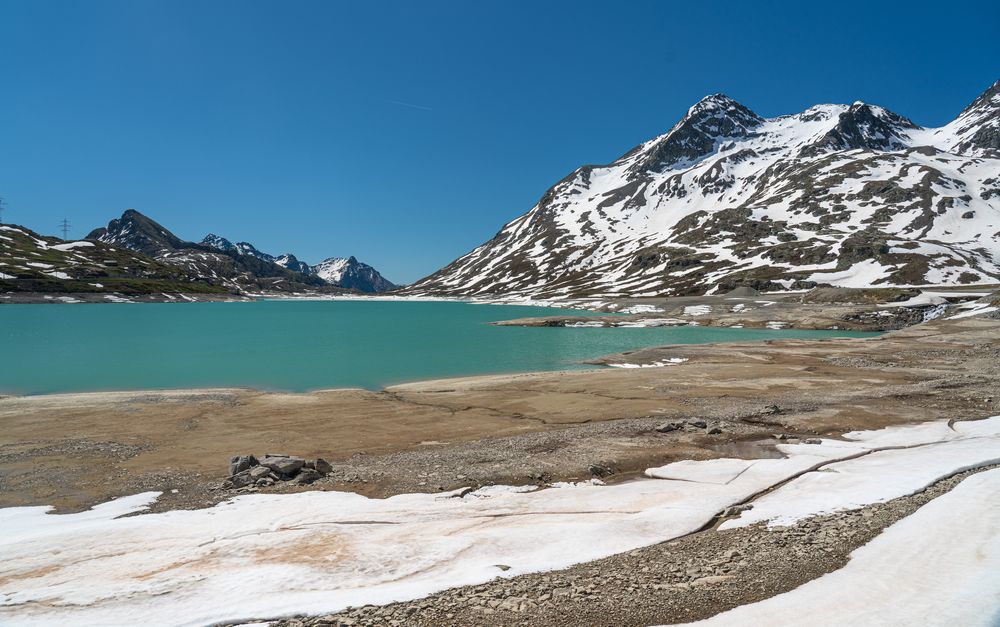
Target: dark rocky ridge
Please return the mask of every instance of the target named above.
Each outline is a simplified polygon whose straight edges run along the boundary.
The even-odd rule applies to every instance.
[[[88,235],[87,239],[106,243],[116,247],[137,251],[154,258],[163,263],[180,267],[202,280],[240,291],[268,291],[291,292],[315,291],[330,287],[321,279],[290,270],[267,258],[244,253],[236,246],[226,250],[182,240],[155,221],[133,209],[128,209],[120,218],[112,220],[107,227],[96,229]]]

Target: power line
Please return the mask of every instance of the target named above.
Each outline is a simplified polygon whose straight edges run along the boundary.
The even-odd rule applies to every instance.
[[[70,226],[69,221],[64,218],[60,223],[60,227],[62,231],[64,240],[68,239],[68,233]]]

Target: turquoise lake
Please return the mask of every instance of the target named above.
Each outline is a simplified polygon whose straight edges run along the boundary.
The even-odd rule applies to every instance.
[[[36,394],[78,391],[227,387],[300,391],[344,387],[378,389],[395,383],[465,375],[588,368],[580,361],[645,346],[768,339],[867,335],[840,331],[785,331],[692,327],[646,328],[549,328],[495,327],[490,322],[521,317],[566,314],[566,310],[518,306],[477,305],[455,302],[324,301],[261,301],[236,303],[48,305],[0,305],[0,394]]]

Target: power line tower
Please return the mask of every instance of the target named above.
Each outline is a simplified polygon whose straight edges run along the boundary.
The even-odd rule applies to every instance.
[[[3,211],[7,208],[3,197],[0,197],[0,224],[2,224],[2,217]]]
[[[64,240],[68,240],[68,233],[70,225],[68,220],[64,218],[59,225],[62,231]]]

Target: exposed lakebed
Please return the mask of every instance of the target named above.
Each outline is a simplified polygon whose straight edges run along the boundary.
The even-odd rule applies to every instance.
[[[297,391],[349,387],[377,389],[400,382],[482,374],[582,369],[588,359],[649,346],[772,339],[871,335],[844,331],[826,331],[712,328],[693,326],[648,328],[537,328],[492,326],[491,322],[515,318],[558,315],[566,310],[541,307],[472,304],[459,302],[359,301],[262,301],[239,303],[48,305],[8,305],[0,308],[0,393],[31,394],[107,390],[238,387]]]

